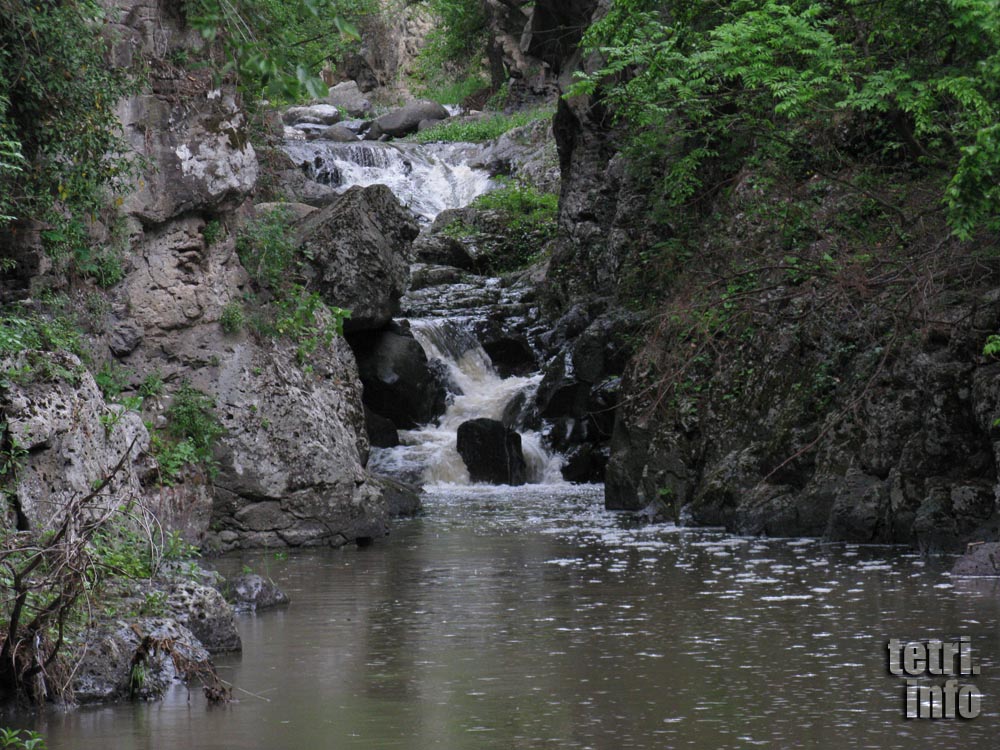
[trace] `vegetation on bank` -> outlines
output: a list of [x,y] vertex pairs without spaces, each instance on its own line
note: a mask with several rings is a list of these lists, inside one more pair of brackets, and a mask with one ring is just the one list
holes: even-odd
[[498,138],[509,131],[543,119],[550,119],[555,111],[551,108],[538,108],[508,114],[502,113],[489,113],[473,119],[459,119],[449,120],[414,134],[410,138],[419,143],[442,142],[486,142]]

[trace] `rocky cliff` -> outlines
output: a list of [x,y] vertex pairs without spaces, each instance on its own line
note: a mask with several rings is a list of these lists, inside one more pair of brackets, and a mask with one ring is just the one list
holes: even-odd
[[[387,513],[380,486],[366,474],[368,444],[356,362],[343,337],[335,336],[305,349],[279,329],[266,332],[247,324],[271,299],[246,270],[235,247],[241,227],[256,216],[252,205],[262,169],[250,137],[248,117],[232,85],[215,82],[206,70],[180,63],[206,53],[203,40],[186,25],[182,11],[173,0],[121,2],[111,29],[114,65],[128,65],[139,59],[149,72],[146,90],[122,102],[118,110],[127,140],[141,161],[142,173],[120,204],[114,227],[94,226],[95,235],[119,243],[123,278],[104,290],[91,281],[63,277],[48,264],[39,233],[19,227],[5,238],[5,252],[20,261],[5,290],[6,300],[21,300],[22,310],[34,310],[43,296],[92,309],[80,352],[87,364],[47,354],[49,378],[24,369],[20,378],[5,379],[2,402],[6,451],[16,450],[21,465],[13,482],[14,522],[25,528],[37,528],[68,493],[83,491],[109,471],[129,447],[133,451],[126,480],[132,495],[145,495],[167,524],[181,529],[192,540],[219,551],[244,546],[339,544],[385,533]],[[305,238],[312,263],[308,274],[326,305],[358,309],[355,328],[385,324],[403,288],[412,220],[388,193],[372,189],[325,209]],[[167,430],[173,396],[182,385],[206,395],[220,427],[210,472],[185,471],[178,481],[165,481],[150,456],[150,434]],[[114,382],[114,405],[96,386],[92,375],[102,372]],[[393,273],[383,278],[364,253],[373,254]],[[145,395],[141,408],[128,398]]]
[[[560,240],[546,281],[550,308],[569,342],[557,350],[558,376],[570,398],[541,406],[575,423],[600,420],[594,376],[581,377],[579,362],[593,362],[579,351],[588,333],[634,309],[645,322],[638,337],[619,327],[611,337],[628,351],[597,376],[623,375],[610,443],[604,430],[569,438],[588,451],[609,448],[607,506],[700,524],[724,525],[738,533],[817,536],[859,542],[900,542],[931,550],[955,548],[967,540],[997,536],[997,362],[982,353],[985,341],[1000,325],[1000,278],[994,237],[956,242],[931,202],[933,177],[910,176],[857,190],[859,167],[828,173],[821,164],[790,177],[748,160],[741,171],[720,178],[724,188],[685,213],[658,216],[648,174],[638,174],[624,152],[630,133],[616,122],[599,89],[596,94],[561,100],[554,124],[561,164]],[[563,54],[561,70],[594,70],[597,61]],[[842,149],[858,148],[850,123],[829,137],[843,139]]]

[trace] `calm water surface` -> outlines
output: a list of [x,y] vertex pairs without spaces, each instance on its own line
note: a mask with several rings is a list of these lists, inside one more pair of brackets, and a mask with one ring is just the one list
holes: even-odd
[[[368,548],[290,554],[286,560],[264,552],[218,562],[221,570],[238,571],[244,563],[271,576],[294,600],[286,610],[239,618],[244,655],[218,660],[224,677],[236,684],[239,703],[209,708],[198,690],[175,688],[164,702],[48,713],[34,723],[55,749],[226,748],[313,750],[320,748],[595,748],[886,748],[991,746],[1000,731],[1000,593],[993,582],[952,582],[945,572],[902,549],[821,544],[811,540],[763,540],[668,526],[627,528],[619,517],[603,511],[600,488],[438,489],[426,497],[426,516],[397,524],[390,538]],[[949,638],[970,635],[982,674],[973,679],[984,695],[982,716],[971,721],[905,721],[902,679],[887,674],[886,640]]]

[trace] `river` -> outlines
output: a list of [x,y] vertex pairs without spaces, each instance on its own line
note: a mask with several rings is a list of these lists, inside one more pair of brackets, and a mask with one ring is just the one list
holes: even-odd
[[[208,707],[199,691],[176,687],[163,702],[46,713],[36,724],[54,748],[134,750],[153,748],[409,748],[591,748],[598,750],[625,748],[883,748],[990,746],[1000,726],[1000,687],[997,583],[952,580],[932,564],[903,549],[733,537],[721,531],[658,526],[632,527],[623,518],[603,510],[599,487],[529,486],[521,488],[437,488],[428,493],[424,517],[398,522],[389,538],[368,548],[292,553],[259,552],[218,561],[221,569],[236,572],[245,564],[269,574],[293,599],[287,610],[239,616],[244,655],[218,660],[223,675],[237,686],[237,702],[221,708]],[[891,638],[947,638],[970,636],[983,697],[983,715],[971,721],[904,720],[902,678],[887,674],[886,642]]]

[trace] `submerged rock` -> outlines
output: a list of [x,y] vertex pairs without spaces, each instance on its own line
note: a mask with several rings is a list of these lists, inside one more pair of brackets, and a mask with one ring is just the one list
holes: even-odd
[[226,598],[237,612],[256,611],[288,604],[291,599],[271,581],[257,574],[240,574],[226,583]]
[[494,484],[521,485],[526,482],[527,467],[523,456],[520,434],[504,426],[502,422],[486,418],[478,418],[462,423],[457,430],[457,449],[469,471],[472,482],[486,482]]
[[955,563],[951,572],[952,576],[983,577],[991,577],[1000,576],[1000,542],[988,542],[970,545],[965,553]]

